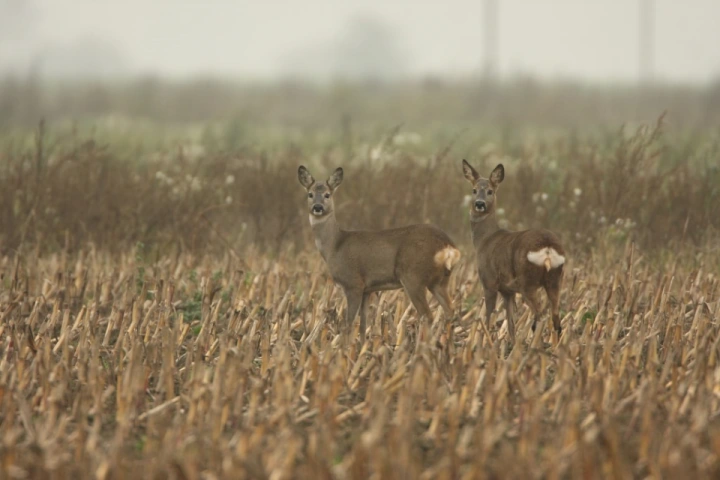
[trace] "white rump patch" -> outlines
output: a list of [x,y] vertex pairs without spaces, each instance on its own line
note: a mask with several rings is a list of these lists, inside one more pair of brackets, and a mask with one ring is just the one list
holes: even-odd
[[561,255],[552,247],[546,247],[536,251],[527,253],[527,259],[532,263],[538,266],[543,267],[548,271],[554,268],[557,268],[565,263],[565,257]]
[[459,250],[453,247],[448,246],[443,249],[439,251],[435,254],[434,259],[435,263],[439,266],[443,266],[444,265],[447,270],[451,270],[457,263],[460,260],[461,254]]

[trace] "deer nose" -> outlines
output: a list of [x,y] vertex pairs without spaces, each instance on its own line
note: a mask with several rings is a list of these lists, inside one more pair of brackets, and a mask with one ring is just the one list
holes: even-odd
[[487,207],[485,201],[479,200],[478,199],[475,203],[475,209],[482,212],[486,211]]
[[315,204],[312,209],[313,213],[322,213],[323,211],[323,206],[319,204]]

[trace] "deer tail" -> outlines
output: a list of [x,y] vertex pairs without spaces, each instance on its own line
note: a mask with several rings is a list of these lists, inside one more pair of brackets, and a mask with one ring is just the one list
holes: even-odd
[[548,271],[561,266],[565,263],[565,257],[561,255],[552,247],[544,247],[539,250],[528,252],[527,257],[528,261],[538,266],[543,267]]
[[440,250],[435,254],[434,259],[435,264],[439,266],[444,266],[450,272],[460,259],[461,255],[460,251],[456,248],[451,246],[447,246]]

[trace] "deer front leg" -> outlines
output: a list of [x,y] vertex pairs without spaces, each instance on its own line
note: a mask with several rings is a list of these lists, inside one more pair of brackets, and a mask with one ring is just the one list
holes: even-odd
[[344,335],[349,335],[352,331],[352,323],[358,313],[362,304],[364,294],[362,288],[344,288],[347,304],[345,323],[343,331]]
[[364,344],[366,335],[366,321],[367,313],[370,301],[371,292],[364,292],[362,296],[360,308],[360,327],[359,332],[361,345]]
[[491,328],[491,317],[496,307],[497,295],[498,294],[497,290],[494,290],[484,286],[484,290],[486,309],[486,319],[485,319],[488,329]]
[[515,327],[514,322],[515,300],[515,295],[512,293],[506,293],[508,294],[503,294],[503,298],[505,306],[507,319],[508,328],[508,332],[510,339],[510,343],[514,344],[515,340]]

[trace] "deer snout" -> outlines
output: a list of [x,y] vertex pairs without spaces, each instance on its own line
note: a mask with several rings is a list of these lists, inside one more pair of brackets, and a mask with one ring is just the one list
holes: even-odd
[[312,213],[316,215],[319,215],[323,213],[324,209],[323,205],[319,204],[314,204],[312,208]]
[[475,210],[480,212],[484,212],[487,210],[487,206],[485,201],[481,200],[477,200],[476,202],[475,200]]

